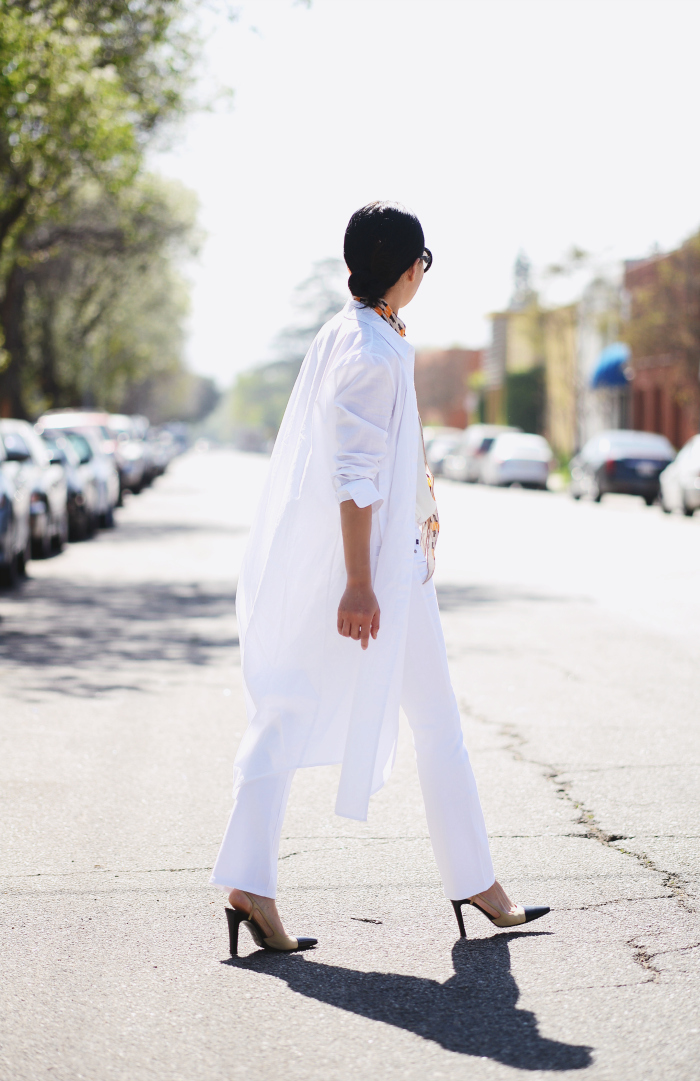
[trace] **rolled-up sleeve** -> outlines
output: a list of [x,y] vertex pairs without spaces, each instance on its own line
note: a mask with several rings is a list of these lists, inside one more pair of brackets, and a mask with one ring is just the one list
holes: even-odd
[[334,400],[336,445],[333,461],[333,481],[339,503],[351,499],[361,508],[372,505],[377,509],[383,501],[376,485],[377,476],[387,448],[388,432],[396,398],[396,382],[389,362],[381,356],[362,354],[347,361],[338,369]]

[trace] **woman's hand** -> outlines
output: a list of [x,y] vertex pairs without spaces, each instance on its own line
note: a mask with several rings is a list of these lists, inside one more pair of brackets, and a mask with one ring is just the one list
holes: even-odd
[[379,629],[380,611],[372,585],[369,551],[372,519],[371,507],[358,508],[352,499],[340,503],[340,511],[347,579],[347,586],[339,605],[337,626],[339,634],[361,641],[362,650],[367,650],[370,634],[375,640]]
[[376,639],[380,623],[380,610],[371,584],[363,583],[353,584],[349,582],[339,604],[337,625],[339,634],[360,641],[362,650],[367,650],[370,635]]

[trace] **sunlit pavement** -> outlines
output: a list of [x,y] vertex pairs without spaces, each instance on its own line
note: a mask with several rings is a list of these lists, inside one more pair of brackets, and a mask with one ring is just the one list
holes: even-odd
[[499,933],[475,912],[465,913],[469,940],[460,942],[432,862],[410,743],[405,731],[393,779],[373,801],[367,826],[332,815],[337,769],[302,771],[295,782],[281,848],[280,907],[291,932],[317,934],[320,947],[301,956],[261,956],[246,939],[241,960],[228,959],[222,900],[206,883],[228,812],[232,758],[244,725],[233,597],[246,531],[268,463],[260,456],[215,452],[180,458],[165,477],[119,512],[117,528],[30,568],[31,578],[16,594],[0,594],[0,799],[2,803],[1,890],[0,1077],[10,1079],[158,1079],[503,1078],[566,1075],[608,1079],[696,1078],[700,1059],[698,794],[700,778],[700,519],[669,518],[624,496],[581,505],[560,494],[496,490],[437,482],[442,527],[436,576],[450,658],[500,879],[522,903],[551,903],[552,915],[523,930]]

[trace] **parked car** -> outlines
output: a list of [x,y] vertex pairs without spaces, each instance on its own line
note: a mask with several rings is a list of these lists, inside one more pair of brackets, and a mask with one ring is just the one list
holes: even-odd
[[482,468],[486,457],[495,439],[503,433],[518,432],[518,428],[501,425],[473,424],[464,429],[458,443],[445,458],[443,465],[443,474],[450,479],[475,483],[482,480]]
[[24,420],[4,419],[0,421],[0,431],[6,456],[5,469],[10,471],[16,488],[25,488],[29,491],[32,557],[45,559],[53,549],[60,550],[68,538],[67,490],[65,474],[61,465],[50,462],[45,445],[31,425]]
[[77,434],[68,433],[57,436],[52,440],[44,436],[50,461],[62,465],[66,476],[69,531],[69,541],[88,539],[93,536],[98,522],[99,514],[99,502],[98,483],[91,451],[84,438]]
[[154,478],[164,474],[175,453],[175,446],[171,435],[166,429],[151,427],[148,432],[147,443],[150,449],[152,470]]
[[570,463],[571,481],[570,490],[574,500],[585,496],[597,502],[607,493],[620,493],[640,496],[651,506],[659,496],[659,475],[675,457],[675,451],[668,439],[659,434],[629,430],[609,430],[592,437]]
[[546,439],[540,435],[518,432],[506,432],[496,436],[484,458],[481,470],[481,478],[483,483],[496,486],[506,486],[517,485],[525,488],[546,489],[549,473],[553,459],[553,453]]
[[4,587],[12,587],[26,570],[26,564],[31,557],[30,502],[30,490],[21,484],[18,488],[12,475],[16,472],[13,466],[6,468],[6,456],[3,442],[0,436],[0,584]]
[[[70,438],[81,459],[81,463],[92,462],[98,492],[98,524],[102,527],[111,527],[114,523],[113,511],[119,500],[119,476],[114,453],[114,441],[106,424],[109,414],[74,411],[52,411],[43,415],[37,423],[37,429],[44,436],[54,441],[59,436],[64,435]],[[82,436],[82,440],[76,440],[73,436]]]
[[450,453],[458,443],[462,435],[462,429],[449,427],[427,426],[423,430],[427,461],[431,472],[435,475],[441,474],[445,456]]
[[674,461],[665,468],[659,476],[660,488],[660,501],[662,509],[667,513],[677,509],[681,511],[687,516],[692,516],[700,506],[700,435],[695,435],[685,444]]
[[128,490],[135,494],[139,493],[143,485],[148,459],[148,449],[143,438],[137,430],[132,417],[125,414],[110,414],[108,418],[108,430],[113,441],[115,458],[119,474],[120,488],[119,500],[121,504],[123,492]]

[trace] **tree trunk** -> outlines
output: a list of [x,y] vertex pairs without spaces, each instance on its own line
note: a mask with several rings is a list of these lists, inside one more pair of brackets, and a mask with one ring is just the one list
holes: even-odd
[[26,353],[23,330],[23,322],[26,288],[26,274],[16,263],[10,272],[6,283],[5,292],[0,303],[0,325],[4,338],[4,348],[10,356],[7,365],[0,373],[0,416],[27,419],[23,401],[22,380],[26,358]]
[[57,377],[56,364],[56,351],[54,337],[54,325],[56,304],[54,297],[49,296],[45,299],[41,322],[41,331],[40,348],[41,352],[40,369],[40,386],[49,408],[57,406],[60,390]]

